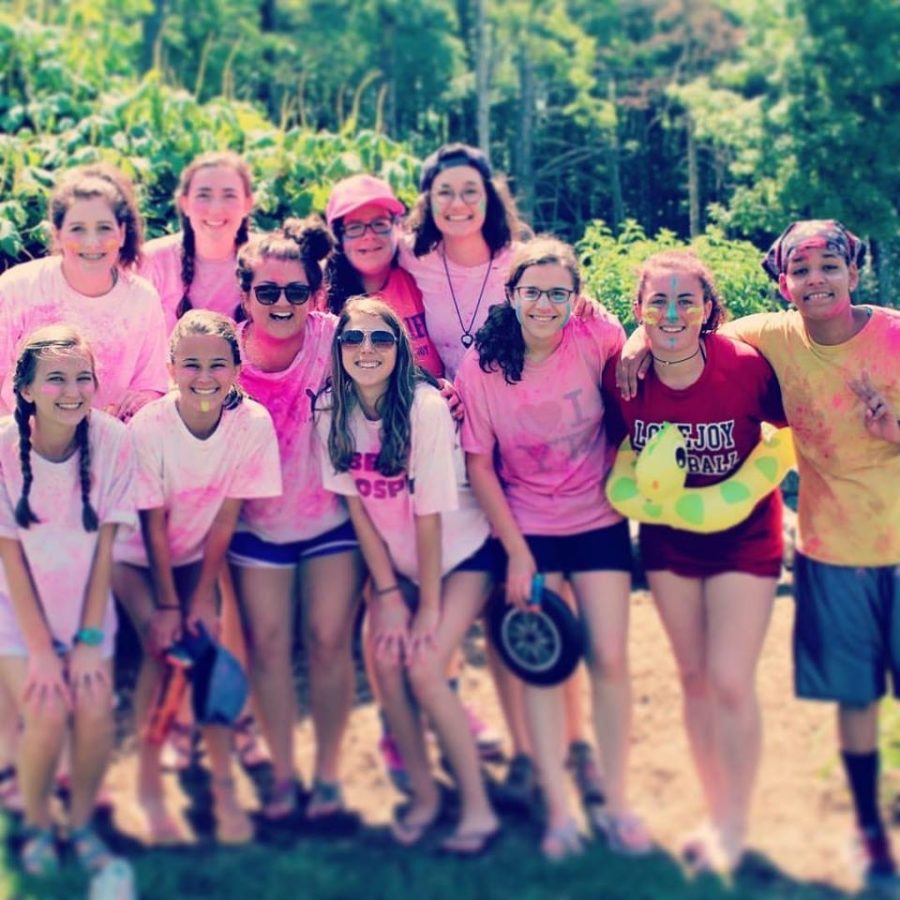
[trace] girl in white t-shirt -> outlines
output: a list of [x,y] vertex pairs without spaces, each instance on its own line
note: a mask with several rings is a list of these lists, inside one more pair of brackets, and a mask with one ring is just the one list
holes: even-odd
[[0,420],[0,678],[15,701],[23,724],[18,750],[18,770],[24,799],[26,833],[20,856],[25,870],[43,876],[59,867],[49,805],[55,774],[67,733],[71,742],[71,776],[70,841],[77,858],[89,871],[100,868],[112,858],[109,851],[89,822],[113,742],[112,661],[115,616],[110,589],[113,542],[117,526],[136,524],[131,496],[131,454],[127,428],[111,417],[90,407],[98,388],[91,351],[74,329],[60,325],[39,329],[27,338],[14,368],[15,414]]
[[246,162],[234,152],[210,152],[197,157],[182,171],[175,199],[181,224],[180,232],[150,240],[144,248],[140,273],[154,285],[159,292],[168,335],[181,315],[193,308],[209,309],[231,317],[235,316],[241,297],[235,274],[237,250],[249,239],[250,212],[253,205],[251,172]]
[[[393,820],[392,831],[396,841],[407,846],[419,842],[439,817],[441,793],[431,774],[420,716],[408,693],[410,689],[434,726],[458,781],[462,811],[455,831],[441,844],[445,850],[462,855],[480,854],[499,832],[499,824],[484,790],[475,742],[468,728],[463,707],[444,677],[448,663],[484,604],[490,585],[491,558],[486,545],[489,535],[488,523],[467,486],[451,414],[441,394],[417,375],[409,339],[398,316],[382,301],[359,297],[348,302],[338,322],[332,358],[332,389],[319,399],[324,413],[318,427],[328,448],[323,470],[326,487],[347,497],[351,518],[373,581],[371,627],[381,699],[392,731],[408,766],[412,805]],[[401,585],[411,582],[418,599],[408,606]]]
[[[142,731],[163,670],[161,655],[179,636],[185,623],[202,622],[210,634],[217,635],[217,583],[244,499],[280,496],[281,483],[277,444],[271,418],[264,408],[244,396],[235,383],[240,370],[240,351],[233,321],[216,313],[196,309],[179,320],[171,337],[169,371],[177,389],[142,409],[130,424],[137,460],[137,500],[143,533],[118,540],[115,550],[114,586],[139,635],[145,652],[134,697],[137,723]],[[204,737],[211,764],[217,839],[222,843],[244,843],[252,838],[252,825],[236,799],[232,777],[228,728],[206,725]],[[176,842],[181,833],[165,806],[158,746],[142,741],[140,745],[138,800],[146,815],[149,836],[156,842]]]

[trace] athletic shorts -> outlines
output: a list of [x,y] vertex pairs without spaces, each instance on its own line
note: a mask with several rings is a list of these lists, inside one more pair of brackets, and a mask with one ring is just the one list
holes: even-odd
[[274,543],[266,541],[249,532],[238,532],[234,534],[229,547],[228,561],[238,566],[248,568],[291,568],[306,560],[345,552],[358,549],[358,544],[352,524],[348,520],[335,528],[311,539],[285,543]]
[[[573,573],[592,571],[632,571],[632,555],[630,534],[627,521],[623,520],[613,525],[572,535],[524,535],[525,539],[537,565],[538,571],[545,573],[561,573],[567,577]],[[500,568],[497,574],[500,581],[505,580],[507,556],[498,540],[492,539],[499,548],[498,556]]]
[[900,696],[900,566],[864,567],[839,566],[816,561],[797,552],[794,569],[796,609],[794,637],[795,689],[800,698],[833,701],[845,706],[867,706],[886,694],[888,674],[894,696]]
[[498,551],[499,542],[489,538],[475,552],[455,566],[448,574],[464,571],[486,572],[494,574],[497,570],[499,564]]

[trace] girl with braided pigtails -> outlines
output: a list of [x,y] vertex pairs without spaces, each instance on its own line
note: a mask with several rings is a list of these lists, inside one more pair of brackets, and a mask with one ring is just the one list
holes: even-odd
[[27,339],[16,363],[13,381],[16,399],[15,415],[0,420],[0,678],[15,702],[23,724],[18,750],[18,773],[24,799],[25,837],[21,852],[22,865],[29,874],[46,875],[57,869],[58,859],[49,806],[56,768],[68,732],[71,750],[70,840],[77,860],[91,872],[105,866],[112,854],[89,824],[113,740],[112,665],[115,614],[110,591],[113,540],[118,525],[135,526],[135,517],[130,495],[131,459],[127,428],[112,417],[90,407],[98,388],[92,352],[73,329],[60,325],[39,329]]
[[249,216],[253,203],[251,173],[247,163],[234,152],[211,152],[197,157],[182,171],[175,198],[181,225],[181,231],[149,241],[145,247],[140,272],[158,289],[166,324],[166,333],[170,334],[178,319],[191,308],[208,309],[231,317],[242,300],[235,277],[236,254],[249,238]]

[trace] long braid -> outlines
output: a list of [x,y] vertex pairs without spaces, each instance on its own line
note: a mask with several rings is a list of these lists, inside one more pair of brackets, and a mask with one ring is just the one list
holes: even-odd
[[33,481],[33,476],[30,457],[31,453],[30,416],[29,405],[21,397],[17,397],[17,402],[14,414],[19,433],[19,455],[23,480],[22,493],[15,510],[15,518],[18,525],[26,529],[33,523],[41,522],[31,508],[28,498]]
[[189,310],[193,308],[189,295],[192,282],[194,277],[195,259],[196,252],[194,231],[187,216],[182,216],[181,278],[183,287],[183,295],[176,309],[176,317],[180,318]]
[[90,467],[91,459],[89,437],[89,417],[85,416],[78,424],[75,435],[79,451],[79,472],[82,502],[82,518],[85,531],[97,531],[99,526],[98,517],[90,502],[91,476]]

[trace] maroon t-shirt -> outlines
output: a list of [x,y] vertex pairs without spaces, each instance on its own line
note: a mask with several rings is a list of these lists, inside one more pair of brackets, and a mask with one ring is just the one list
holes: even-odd
[[[612,358],[604,369],[603,392],[607,407],[605,420],[612,446],[617,446],[627,434],[638,452],[666,420],[679,426],[686,439],[688,470],[686,487],[702,487],[725,480],[740,466],[761,438],[760,422],[764,420],[780,426],[786,424],[777,379],[767,361],[752,347],[713,333],[705,338],[706,363],[700,378],[687,389],[675,390],[662,383],[651,367],[634,400],[624,402],[615,384],[615,366],[619,356]],[[699,534],[665,526],[642,523],[640,529],[641,554],[646,571],[669,570],[686,577],[704,577],[730,571],[778,577],[782,557],[781,496],[777,489],[760,501],[746,520],[729,529],[711,534]]]

